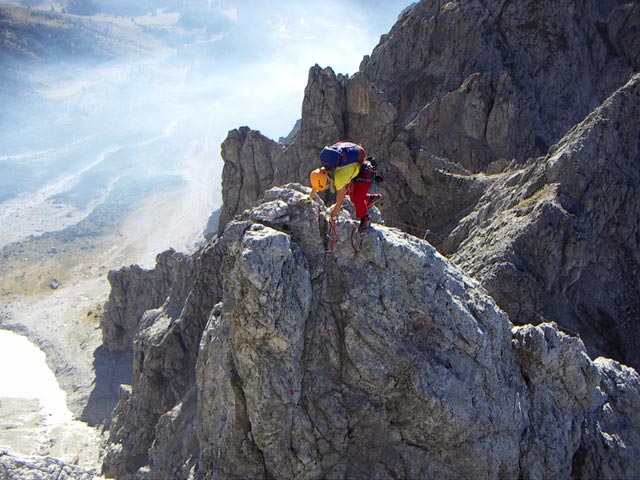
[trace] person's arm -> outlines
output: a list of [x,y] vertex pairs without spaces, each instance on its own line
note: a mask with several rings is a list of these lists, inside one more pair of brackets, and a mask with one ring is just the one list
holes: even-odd
[[316,190],[314,189],[313,188],[310,194],[309,199],[309,200],[317,203],[321,203],[321,200]]
[[347,186],[344,186],[344,187],[337,191],[336,202],[331,212],[330,213],[331,220],[332,222],[336,214],[338,214],[341,207],[341,205],[346,195]]

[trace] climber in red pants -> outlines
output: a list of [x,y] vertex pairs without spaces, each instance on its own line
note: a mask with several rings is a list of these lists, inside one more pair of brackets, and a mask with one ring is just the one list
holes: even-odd
[[[356,218],[360,219],[360,224],[358,230],[362,232],[370,227],[370,219],[367,211],[381,198],[381,195],[376,193],[372,194],[369,193],[370,188],[374,182],[376,165],[374,157],[367,157],[361,166],[359,174],[350,182],[347,188],[347,192],[355,208]],[[340,206],[337,202],[334,211],[338,211]]]
[[[331,222],[339,211],[345,196],[349,194],[351,200],[355,207],[356,217],[360,220],[359,231],[364,231],[370,227],[370,219],[367,211],[381,198],[380,194],[369,194],[370,187],[376,181],[382,181],[382,176],[376,174],[377,164],[375,158],[371,156],[364,158],[364,149],[359,145],[346,142],[341,142],[331,147],[326,147],[325,150],[339,151],[337,147],[348,148],[354,150],[353,160],[344,165],[332,166],[323,160],[323,167],[312,171],[310,175],[310,182],[313,189],[312,196],[317,191],[324,191],[332,183],[332,189],[336,191],[336,203],[330,213]],[[346,158],[349,162],[348,156],[338,153],[338,159]]]

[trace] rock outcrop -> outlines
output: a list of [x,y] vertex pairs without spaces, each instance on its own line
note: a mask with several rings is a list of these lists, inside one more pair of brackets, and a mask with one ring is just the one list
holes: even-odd
[[337,223],[341,240],[331,254],[325,246],[326,220],[324,203],[303,203],[309,192],[306,187],[290,185],[270,190],[258,204],[227,225],[225,232],[196,254],[193,287],[178,318],[168,319],[161,308],[146,313],[135,341],[136,372],[132,386],[125,389],[116,416],[105,472],[123,479],[137,474],[155,478],[530,478],[570,478],[578,472],[602,472],[617,479],[638,468],[637,436],[640,432],[640,417],[635,409],[640,401],[640,379],[635,371],[608,360],[590,361],[582,342],[561,332],[554,324],[514,327],[483,288],[425,242],[395,229],[377,225],[365,234],[355,233],[357,222],[344,212]]
[[525,168],[512,170],[500,175],[479,202],[475,210],[459,224],[443,247],[464,270],[481,281],[500,305],[516,320],[531,322],[540,317],[554,319],[570,330],[579,332],[594,356],[607,355],[637,368],[640,364],[638,315],[640,311],[640,156],[640,74],[635,76],[554,146],[547,156]]
[[68,480],[93,480],[99,476],[95,470],[83,468],[75,465],[71,465],[50,457],[33,457],[18,455],[6,450],[0,450],[0,479],[5,480],[19,479],[22,480],[38,480],[45,479]]
[[229,133],[221,148],[224,165],[222,177],[222,187],[225,193],[224,204],[219,220],[219,225],[226,225],[236,213],[245,210],[254,204],[265,190],[276,182],[277,167],[281,162],[282,150],[281,146],[247,127],[243,127]]
[[184,302],[185,297],[191,289],[193,261],[189,255],[169,250],[158,255],[156,259],[156,268],[152,270],[145,270],[136,265],[129,267],[124,267],[118,271],[109,271],[108,278],[111,289],[100,324],[103,338],[103,344],[109,351],[130,350],[133,338],[137,332],[143,313],[148,310],[161,307],[169,297],[174,303],[167,308],[171,316],[175,316],[180,312],[175,310]]

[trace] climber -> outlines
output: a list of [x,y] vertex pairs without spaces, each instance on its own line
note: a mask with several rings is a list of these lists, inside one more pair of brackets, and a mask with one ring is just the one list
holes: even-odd
[[339,142],[331,146],[324,148],[320,155],[323,166],[311,172],[310,181],[313,190],[312,195],[317,191],[325,191],[330,184],[336,195],[336,203],[330,213],[330,217],[332,224],[335,216],[340,210],[344,198],[348,194],[356,210],[356,217],[361,221],[357,231],[362,232],[370,228],[370,219],[367,211],[382,197],[379,193],[370,194],[369,190],[374,181],[382,181],[382,176],[376,174],[377,162],[373,156],[365,157],[365,149],[360,145],[349,142]]

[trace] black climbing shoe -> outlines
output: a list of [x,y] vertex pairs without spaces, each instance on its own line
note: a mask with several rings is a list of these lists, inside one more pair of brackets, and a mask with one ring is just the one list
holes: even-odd
[[366,215],[360,220],[360,224],[357,231],[361,232],[365,231],[370,228],[371,224],[370,219],[368,215]]

